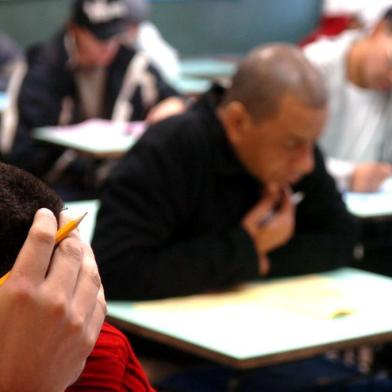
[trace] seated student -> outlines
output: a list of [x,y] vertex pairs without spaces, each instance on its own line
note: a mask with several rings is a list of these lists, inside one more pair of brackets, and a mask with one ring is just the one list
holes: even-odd
[[331,39],[322,39],[303,48],[305,55],[322,71],[330,97],[330,113],[325,130],[319,142],[329,159],[328,166],[342,188],[360,192],[370,192],[377,191],[384,180],[392,174],[392,146],[391,141],[392,119],[390,107],[392,103],[391,94],[392,78],[391,74],[392,58],[392,8],[389,8],[372,30],[351,30]]
[[18,120],[8,126],[17,127],[14,144],[6,160],[41,176],[45,175],[49,169],[53,168],[53,161],[59,154],[58,150],[41,145],[37,146],[31,140],[30,133],[33,128],[42,126],[72,124],[91,118],[100,118],[127,121],[145,120],[152,122],[182,110],[184,106],[182,98],[163,79],[155,67],[151,65],[144,54],[127,45],[123,45],[124,38],[137,34],[139,23],[146,19],[148,12],[147,0],[74,0],[70,18],[62,30],[47,42],[31,47],[27,54],[27,70],[22,82],[17,100]]
[[[304,48],[304,53],[322,72],[329,91],[331,103],[330,116],[324,133],[321,139],[321,146],[329,158],[328,166],[341,188],[359,192],[373,192],[378,190],[385,179],[392,175],[392,89],[392,6],[386,2],[371,2],[353,6],[365,8],[359,14],[368,26],[367,30],[346,32],[335,39],[323,39]],[[371,271],[392,276],[390,257],[392,249],[392,228],[390,220],[383,221],[365,221],[363,231],[364,255],[358,267]],[[375,360],[381,368],[389,367],[389,372],[392,373],[391,366],[392,348],[388,347]]]
[[[217,86],[204,96],[187,112],[153,125],[132,150],[119,164],[110,177],[101,201],[93,242],[107,296],[111,299],[146,299],[183,295],[215,289],[260,277],[299,274],[330,269],[349,263],[357,240],[357,222],[347,211],[333,180],[326,172],[321,154],[314,146],[327,118],[327,96],[321,76],[295,46],[276,44],[255,49],[240,64],[231,86],[226,90]],[[296,208],[291,201],[292,192],[304,192],[304,199]]]
[[[59,197],[43,183],[26,172],[12,166],[0,163],[0,243],[1,253],[0,270],[1,276],[12,269],[10,281],[14,273],[13,264],[19,251],[22,247],[37,210],[41,208],[47,208],[59,219],[63,204]],[[74,384],[67,389],[67,391],[80,391],[104,389],[108,391],[153,391],[125,336],[119,331],[108,324],[104,323],[94,348],[88,358],[82,374]],[[59,245],[67,253],[76,251],[86,253],[93,261],[93,255],[86,245],[72,250],[69,243]],[[71,278],[74,268],[73,264],[69,264],[62,275]],[[48,326],[43,326],[41,321],[38,326],[48,330]],[[102,322],[104,313],[98,313]],[[28,357],[34,362],[40,357],[35,358]],[[97,281],[100,281],[96,270],[95,272]],[[29,343],[39,344],[35,340]],[[19,390],[28,390],[23,388]]]
[[[348,213],[332,177],[326,171],[321,154],[314,145],[327,119],[327,96],[321,75],[306,59],[299,48],[283,44],[274,44],[254,49],[241,63],[229,89],[216,86],[185,113],[153,125],[111,174],[101,200],[93,243],[108,298],[134,300],[186,295],[219,289],[253,279],[308,273],[331,269],[350,263],[357,238],[357,221]],[[320,387],[320,380],[337,382],[339,375],[351,372],[340,363],[335,364],[324,358],[313,361],[304,361],[286,366],[270,367],[242,379],[238,391],[299,391],[311,386]],[[186,361],[176,355],[157,357],[157,350],[148,350],[144,342],[140,342],[138,354],[150,368],[145,367],[151,379],[168,386],[181,379],[174,377],[170,380],[158,374],[153,367],[155,360],[164,361],[169,372],[181,369]],[[297,191],[303,192],[305,198],[295,208],[290,196]],[[195,371],[184,378],[202,373]],[[185,390],[208,390],[201,387]]]
[[[1,349],[0,362],[0,370],[1,390],[16,392],[44,391],[51,390],[61,391],[77,379],[83,369],[86,359],[93,348],[106,313],[106,309],[102,286],[98,284],[99,278],[98,271],[93,254],[88,246],[82,245],[76,232],[72,233],[60,246],[54,248],[54,240],[57,227],[57,222],[53,214],[48,209],[39,209],[35,215],[34,220],[16,260],[9,278],[0,288],[0,345]],[[74,328],[78,322],[81,328]],[[66,274],[67,280],[62,279]]]

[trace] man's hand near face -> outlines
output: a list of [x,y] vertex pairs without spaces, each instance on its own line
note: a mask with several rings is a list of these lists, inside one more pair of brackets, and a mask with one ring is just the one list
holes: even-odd
[[288,242],[293,235],[295,224],[295,207],[290,199],[292,192],[288,189],[280,189],[275,186],[270,186],[259,201],[244,217],[242,221],[242,226],[252,239],[255,247],[259,256],[260,264],[259,268],[262,275],[266,275],[269,270],[269,261],[267,255],[270,252]]

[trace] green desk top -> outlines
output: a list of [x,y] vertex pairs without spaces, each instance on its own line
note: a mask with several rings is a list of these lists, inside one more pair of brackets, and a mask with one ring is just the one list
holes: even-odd
[[212,58],[192,58],[181,60],[180,68],[181,68],[181,76],[196,77],[210,78],[219,77],[225,77],[232,76],[236,69],[236,65],[235,62],[227,61],[220,60]]
[[390,313],[389,299],[392,295],[392,279],[350,268],[346,268],[326,273],[283,279],[278,279],[267,282],[246,284],[232,291],[153,301],[131,302],[109,302],[108,313],[110,320],[121,327],[148,337],[235,367],[245,368],[298,359],[322,353],[334,348],[352,346],[359,343],[383,340],[392,338],[392,317]]
[[346,203],[348,210],[355,215],[361,218],[381,218],[392,217],[392,176],[382,183],[379,192],[365,193],[345,192],[344,199]]

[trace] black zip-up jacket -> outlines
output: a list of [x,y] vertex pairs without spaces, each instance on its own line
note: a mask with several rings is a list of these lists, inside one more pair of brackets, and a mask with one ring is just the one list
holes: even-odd
[[[31,138],[31,132],[35,127],[59,125],[61,120],[63,124],[74,124],[84,120],[81,110],[78,90],[75,79],[75,72],[67,48],[70,39],[65,31],[61,31],[50,40],[44,43],[33,46],[27,51],[27,68],[16,101],[16,108],[18,112],[18,120],[15,140],[11,154],[7,157],[10,162],[40,175],[46,170],[58,153],[52,154],[48,146],[36,145]],[[108,69],[104,99],[103,118],[112,119],[114,115],[113,111],[119,100],[124,99],[131,109],[129,117],[115,118],[116,120],[131,121],[143,120],[152,106],[168,97],[178,95],[176,91],[165,82],[155,67],[146,60],[142,71],[136,79],[136,87],[127,89],[123,85],[132,85],[127,82],[132,76],[133,70],[129,71],[132,64],[141,54],[130,47],[120,46],[118,53]]]
[[[261,184],[247,173],[237,159],[226,138],[224,130],[215,113],[215,103],[210,93],[186,113],[169,119],[152,127],[120,163],[112,174],[102,199],[93,244],[108,299],[147,299],[190,294],[218,288],[258,277],[258,257],[250,237],[240,225],[241,219],[259,201]],[[306,196],[297,209],[295,236],[286,245],[269,254],[272,268],[269,276],[293,275],[328,270],[350,263],[354,246],[358,238],[357,221],[348,213],[331,177],[326,171],[320,151],[315,149],[315,170],[294,187],[294,191],[301,190]]]

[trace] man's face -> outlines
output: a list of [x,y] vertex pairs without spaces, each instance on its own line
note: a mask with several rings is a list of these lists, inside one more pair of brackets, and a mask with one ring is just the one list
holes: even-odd
[[376,90],[389,90],[392,86],[392,34],[383,28],[379,28],[370,38],[370,44],[364,55],[363,60],[360,66],[360,84],[362,87]]
[[307,107],[291,95],[287,94],[282,97],[277,114],[271,118],[263,121],[251,121],[247,131],[242,133],[235,148],[243,164],[254,177],[265,183],[274,183],[283,186],[297,182],[305,175],[311,172],[314,167],[314,144],[325,124],[327,113],[327,108],[317,109]]
[[86,68],[101,67],[106,67],[110,65],[116,56],[120,46],[121,38],[123,37],[114,37],[107,40],[98,40],[91,32],[86,29],[78,28],[75,35],[77,51],[77,60],[79,65]]

